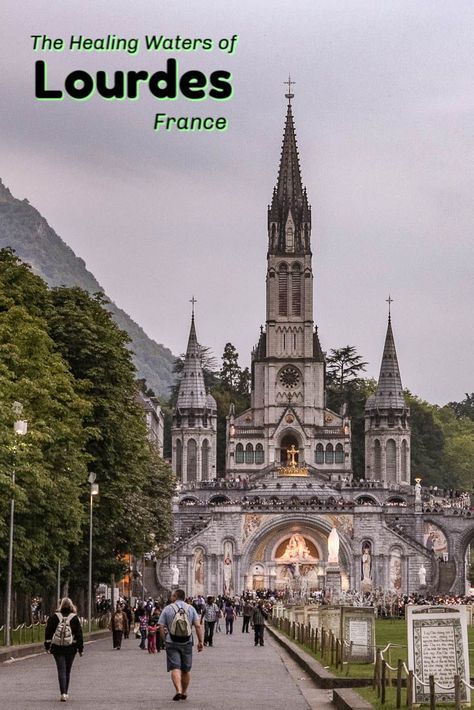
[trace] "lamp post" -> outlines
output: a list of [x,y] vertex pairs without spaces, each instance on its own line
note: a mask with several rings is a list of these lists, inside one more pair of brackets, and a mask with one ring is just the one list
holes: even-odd
[[93,517],[93,499],[99,492],[99,486],[95,483],[96,477],[95,473],[91,472],[88,479],[90,484],[90,517],[89,540],[89,563],[88,586],[88,629],[90,634],[92,628],[92,563]]
[[[8,567],[7,578],[7,597],[6,610],[5,633],[5,646],[11,646],[11,628],[12,586],[13,564],[14,525],[14,520],[15,500],[14,496],[15,478],[15,467],[13,463],[12,474],[12,485],[13,489],[12,496],[10,503],[10,518],[9,541]],[[20,436],[24,436],[27,432],[27,421],[20,419],[24,407],[18,402],[13,403],[13,409],[16,419],[14,423],[14,431],[15,439]]]

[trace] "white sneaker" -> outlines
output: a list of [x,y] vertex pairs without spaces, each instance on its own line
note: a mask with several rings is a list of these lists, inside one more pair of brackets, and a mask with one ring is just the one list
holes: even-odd
[[60,701],[62,702],[66,702],[67,700],[67,695],[65,694],[61,694]]

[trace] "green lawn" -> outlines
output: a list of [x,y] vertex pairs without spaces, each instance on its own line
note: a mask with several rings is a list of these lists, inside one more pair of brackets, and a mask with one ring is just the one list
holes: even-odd
[[[399,658],[407,663],[407,629],[405,620],[378,620],[376,622],[376,647],[383,649],[390,643],[394,644],[385,655],[385,659],[392,667],[396,667]],[[395,688],[386,688],[386,701],[384,705],[379,702],[376,691],[373,691],[371,687],[355,689],[377,709],[393,710],[396,706]],[[374,670],[374,664],[350,664],[348,676],[359,678],[373,678]],[[325,653],[324,659],[320,653],[312,654],[323,666],[328,667],[330,671],[336,675],[347,675],[347,665],[343,671],[329,666],[329,654]],[[470,664],[471,676],[474,671],[474,628],[468,627],[468,637],[470,656]],[[406,707],[406,689],[402,690],[402,707]],[[455,705],[442,705],[443,708],[453,708]],[[429,706],[423,705],[419,708],[428,708]],[[474,709],[474,701],[470,707]],[[392,677],[397,676],[393,672]]]

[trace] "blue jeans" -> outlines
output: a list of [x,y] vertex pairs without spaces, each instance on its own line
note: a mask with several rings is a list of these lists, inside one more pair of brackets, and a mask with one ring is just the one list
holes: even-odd
[[73,652],[57,653],[53,653],[57,668],[60,691],[61,694],[67,694],[69,686],[71,670],[75,656],[75,651]]
[[141,641],[139,647],[139,648],[143,649],[142,650],[146,648],[147,633],[147,629],[145,628],[141,629],[140,630]]

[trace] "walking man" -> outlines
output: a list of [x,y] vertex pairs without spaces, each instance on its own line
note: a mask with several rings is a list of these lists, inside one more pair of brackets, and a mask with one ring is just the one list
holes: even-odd
[[205,631],[204,636],[204,646],[213,646],[213,641],[214,629],[218,615],[219,609],[212,596],[208,596],[201,617],[201,624],[204,619],[204,627]]
[[249,600],[245,600],[243,611],[243,618],[242,633],[249,633],[249,626],[253,611],[253,606]]
[[264,608],[262,599],[260,600],[257,605],[253,610],[252,617],[252,621],[254,629],[254,646],[264,646],[264,638],[265,620],[267,619],[268,615]]
[[121,603],[117,601],[116,610],[112,615],[109,626],[112,632],[114,650],[120,650],[123,636],[128,634],[128,619]]
[[167,659],[167,671],[171,672],[171,676],[176,692],[173,698],[174,701],[185,700],[190,680],[190,675],[192,664],[193,639],[192,628],[195,628],[198,641],[197,646],[198,653],[203,650],[203,640],[202,627],[197,613],[194,607],[185,603],[185,591],[177,588],[171,595],[171,603],[164,608],[159,618],[160,632],[165,641],[165,647]]

